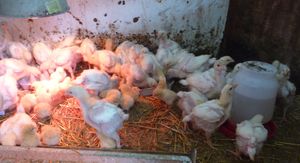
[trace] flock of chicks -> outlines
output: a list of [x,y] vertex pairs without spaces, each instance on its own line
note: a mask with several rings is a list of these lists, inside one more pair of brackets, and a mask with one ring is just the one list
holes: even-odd
[[[175,42],[167,38],[166,32],[158,32],[159,47],[155,55],[142,45],[129,41],[125,41],[119,45],[115,49],[111,39],[107,39],[105,49],[98,50],[93,41],[87,38],[80,40],[73,36],[68,37],[52,46],[39,42],[32,45],[32,50],[21,43],[10,40],[7,33],[0,50],[1,57],[0,64],[0,110],[4,115],[7,110],[16,108],[17,112],[1,124],[0,131],[0,142],[4,145],[38,146],[41,142],[46,145],[58,145],[60,138],[60,129],[47,124],[41,128],[41,133],[38,133],[37,123],[32,120],[31,113],[40,121],[50,120],[51,116],[51,109],[63,101],[65,96],[72,96],[78,99],[85,122],[95,129],[101,143],[101,148],[120,148],[121,144],[118,131],[122,126],[124,121],[128,119],[129,115],[125,113],[132,107],[139,96],[142,89],[147,88],[153,88],[152,95],[171,105],[178,99],[177,103],[182,112],[182,117],[186,127],[187,122],[191,122],[193,129],[200,129],[204,131],[209,145],[213,147],[210,138],[212,133],[229,118],[231,110],[232,94],[237,85],[231,83],[232,78],[237,71],[240,65],[236,66],[232,72],[227,73],[227,65],[234,61],[231,57],[225,56],[217,59],[207,55],[196,56],[182,48]],[[263,116],[257,115],[250,120],[237,124],[237,146],[239,151],[253,159],[255,154],[260,150],[267,137],[267,131],[262,124]],[[288,91],[279,91],[283,97],[288,97],[293,91],[293,85],[288,80],[285,73],[286,68],[280,62],[274,62],[278,69],[278,78],[281,82],[281,88]],[[180,91],[176,93],[170,89],[169,81],[173,81],[174,78],[180,78],[179,83],[189,87],[189,91]],[[94,67],[83,71],[79,76],[75,77],[74,72],[77,64],[83,61]]]

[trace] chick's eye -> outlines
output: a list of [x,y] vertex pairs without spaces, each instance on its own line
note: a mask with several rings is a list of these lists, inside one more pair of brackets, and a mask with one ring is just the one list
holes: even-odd
[[230,87],[229,89],[231,92],[232,88],[232,87]]
[[219,63],[217,66],[218,67],[220,67]]

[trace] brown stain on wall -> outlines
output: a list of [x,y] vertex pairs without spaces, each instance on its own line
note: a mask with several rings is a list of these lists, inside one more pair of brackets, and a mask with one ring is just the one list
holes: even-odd
[[251,0],[231,0],[228,15],[224,38],[221,50],[221,55],[230,55],[240,62],[247,60],[251,60],[256,59],[268,62],[271,62],[276,59],[290,66],[292,75],[291,79],[300,89],[300,1],[288,0],[259,0],[255,1]]

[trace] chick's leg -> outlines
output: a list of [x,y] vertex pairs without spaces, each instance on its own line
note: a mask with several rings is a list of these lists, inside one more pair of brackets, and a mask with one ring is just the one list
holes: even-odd
[[240,159],[241,160],[242,160],[241,155],[241,153],[236,147],[235,151],[230,150],[226,150],[229,152]]
[[70,73],[71,77],[71,79],[74,79],[75,78],[73,70],[71,66],[66,66],[65,69]]
[[286,122],[288,122],[287,115],[288,106],[285,106],[283,109],[283,115],[281,119],[281,123]]
[[284,105],[283,110],[283,116],[281,122],[286,122],[288,121],[287,117],[287,113],[290,108],[291,108],[293,104],[295,99],[295,95],[293,94],[291,95],[285,99],[284,100],[285,107]]
[[110,135],[112,139],[113,139],[117,142],[116,143],[117,148],[121,148],[120,139],[120,138],[117,132],[115,132]]
[[210,147],[215,150],[217,149],[213,146],[213,144],[211,140],[211,133],[205,132],[206,142],[209,146]]

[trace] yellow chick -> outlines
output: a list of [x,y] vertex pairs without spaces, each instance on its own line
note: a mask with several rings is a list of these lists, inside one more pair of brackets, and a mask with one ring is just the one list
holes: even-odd
[[27,94],[22,97],[20,103],[21,101],[21,104],[24,108],[26,113],[30,113],[33,108],[37,103],[37,96],[36,98],[35,94],[27,93],[29,94]]
[[122,94],[126,94],[132,97],[133,97],[134,101],[135,100],[139,97],[140,93],[140,89],[138,87],[130,86],[127,84],[121,83],[119,87],[120,91],[121,89]]
[[60,141],[61,136],[61,132],[60,128],[49,125],[46,125],[41,128],[41,140],[43,144],[51,146],[52,145],[58,145]]
[[160,75],[159,80],[159,82],[156,88],[154,89],[152,94],[165,102],[166,104],[171,105],[172,105],[175,100],[176,100],[177,96],[177,94],[173,91],[167,88],[166,79],[164,75]]
[[1,144],[7,146],[14,146],[16,145],[16,141],[17,137],[15,134],[16,133],[10,132],[6,133],[5,135],[1,136]]
[[34,125],[30,124],[24,124],[21,129],[21,144],[19,145],[29,147],[35,147],[39,145],[40,145],[40,141],[39,136],[37,133],[36,127]]
[[107,50],[113,51],[116,47],[116,46],[113,39],[109,38],[108,37],[105,41],[104,49]]
[[103,99],[103,100],[113,104],[117,106],[118,105],[120,104],[121,94],[121,92],[117,89],[111,89],[100,93],[100,95]]
[[51,112],[52,106],[50,104],[46,103],[45,103],[41,102],[43,103],[38,103],[34,108],[34,113],[36,113],[38,119],[43,122],[49,120],[51,116]]
[[140,93],[140,89],[138,87],[130,86],[127,84],[122,84],[124,83],[120,84],[119,88],[121,91],[122,95],[120,103],[121,108],[125,110],[129,110],[134,104],[136,99],[138,98]]

